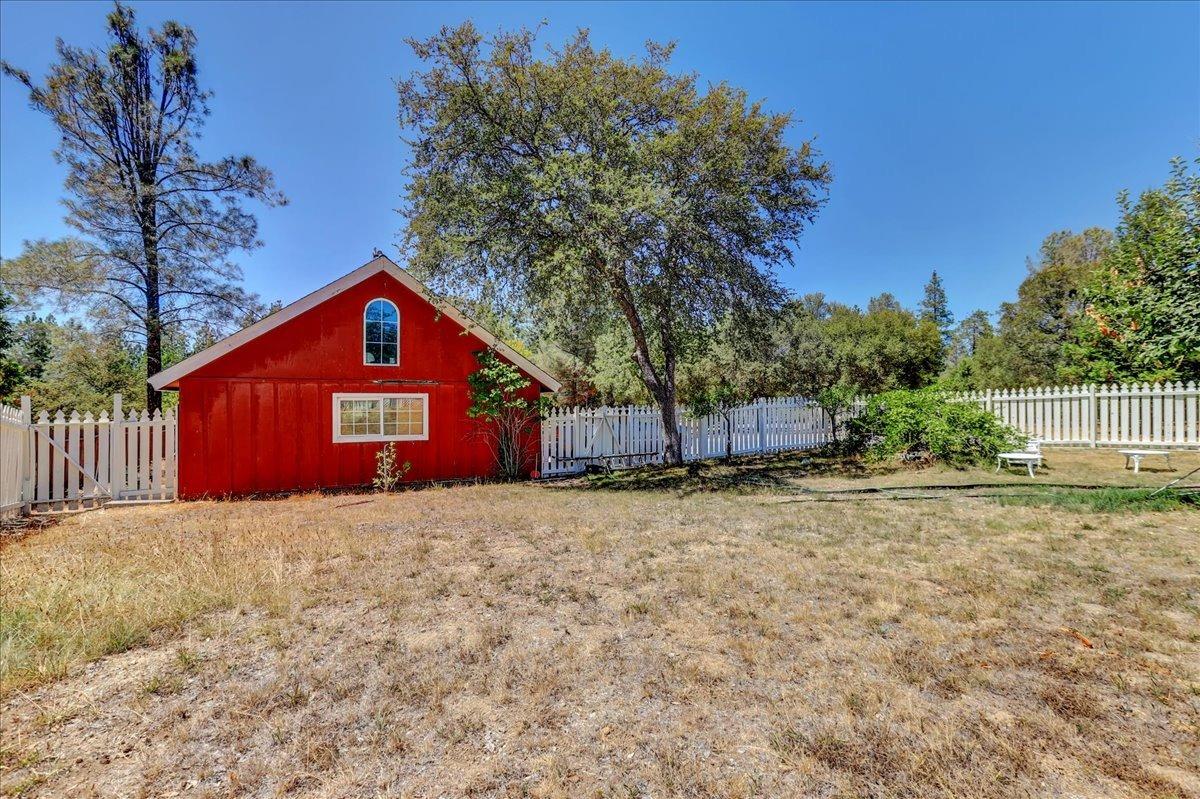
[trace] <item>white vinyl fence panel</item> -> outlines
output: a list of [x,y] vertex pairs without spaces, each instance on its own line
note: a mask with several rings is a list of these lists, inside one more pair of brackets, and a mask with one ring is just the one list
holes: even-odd
[[177,422],[175,412],[123,412],[119,395],[115,397],[112,415],[105,411],[97,418],[90,412],[40,412],[35,419],[31,418],[28,398],[23,398],[21,410],[0,405],[0,416],[3,450],[0,456],[0,501],[5,513],[28,511],[64,511],[96,506],[110,501],[167,500],[175,497],[177,462]]
[[[1146,446],[1200,448],[1200,391],[1194,382],[1161,384],[1089,385],[978,392],[958,395],[959,400],[978,402],[1014,428],[1048,444],[1094,446]],[[565,408],[552,410],[542,424],[541,472],[547,476],[581,472],[590,462],[618,468],[662,462],[663,446],[661,421],[657,408],[640,406],[594,408]],[[693,419],[680,412],[679,419],[685,461],[724,455],[727,432],[732,427],[733,453],[742,455],[806,449],[828,443],[832,438],[828,416],[813,403],[797,396],[762,400],[731,410],[727,416],[719,414]]]

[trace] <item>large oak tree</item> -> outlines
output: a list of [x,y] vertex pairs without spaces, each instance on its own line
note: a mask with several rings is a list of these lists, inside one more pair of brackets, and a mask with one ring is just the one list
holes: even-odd
[[[227,259],[234,250],[258,247],[256,218],[240,204],[247,198],[271,205],[286,201],[275,189],[272,173],[247,155],[233,156],[210,162],[201,160],[194,146],[208,112],[209,95],[197,84],[196,37],[190,29],[173,21],[144,34],[137,28],[133,9],[118,3],[106,19],[110,41],[105,52],[57,43],[58,59],[41,85],[34,82],[27,72],[4,62],[3,71],[27,87],[32,107],[50,117],[62,137],[55,156],[67,166],[67,223],[81,235],[75,239],[29,242],[21,256],[5,263],[5,280],[15,294],[45,293],[74,312],[85,306],[93,320],[145,338],[147,377],[163,367],[163,338],[166,328],[205,324],[223,326],[246,315],[256,301],[240,288],[241,270]],[[161,396],[147,384],[147,408],[160,408]]]
[[670,45],[649,44],[641,58],[625,60],[594,46],[583,30],[559,48],[539,48],[534,32],[524,30],[485,38],[469,23],[410,44],[428,68],[398,82],[400,122],[410,133],[413,156],[405,215],[411,263],[437,287],[460,296],[483,284],[509,302],[529,304],[549,327],[624,324],[630,332],[631,357],[663,416],[666,462],[682,461],[676,414],[676,368],[719,318],[777,304],[782,296],[773,269],[792,260],[792,245],[822,205],[831,173],[807,141],[794,148],[785,142],[790,115],[767,112],[744,91],[723,83],[700,88],[696,76],[669,72]]

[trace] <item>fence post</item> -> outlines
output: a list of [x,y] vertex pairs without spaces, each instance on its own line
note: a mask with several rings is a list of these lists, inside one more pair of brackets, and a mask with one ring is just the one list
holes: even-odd
[[621,408],[619,414],[619,418],[622,419],[623,439],[623,449],[626,455],[624,462],[625,466],[630,467],[634,465],[633,460],[630,455],[633,451],[633,436],[632,429],[633,425],[632,416],[632,410],[630,406],[626,405]]
[[113,412],[110,427],[110,436],[109,455],[110,459],[109,478],[110,483],[109,487],[110,499],[118,500],[125,487],[125,438],[123,425],[125,420],[122,404],[122,396],[119,392],[113,396]]
[[1089,422],[1088,439],[1090,447],[1095,448],[1097,445],[1097,427],[1099,422],[1096,385],[1093,383],[1088,385],[1089,399],[1089,409],[1088,414]]
[[572,418],[572,441],[571,445],[572,467],[575,466],[576,459],[582,457],[582,443],[583,437],[581,416],[579,407],[576,405]]
[[33,495],[32,472],[35,450],[35,441],[36,437],[32,425],[31,396],[23,395],[20,401],[21,422],[24,427],[24,444],[21,449],[21,497],[22,505],[21,514],[28,515],[31,511]]
[[765,402],[765,398],[759,398],[756,403],[755,408],[756,412],[757,448],[759,454],[766,453],[765,420],[765,410],[764,406]]

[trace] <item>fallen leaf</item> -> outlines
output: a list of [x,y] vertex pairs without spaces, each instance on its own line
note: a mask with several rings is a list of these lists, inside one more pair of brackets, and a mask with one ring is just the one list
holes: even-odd
[[1084,646],[1089,649],[1093,649],[1094,645],[1091,641],[1076,630],[1072,628],[1062,627],[1062,631],[1071,635],[1079,641]]

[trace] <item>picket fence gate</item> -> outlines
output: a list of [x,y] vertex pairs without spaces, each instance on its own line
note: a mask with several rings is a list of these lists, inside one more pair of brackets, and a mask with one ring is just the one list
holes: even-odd
[[0,405],[0,514],[11,515],[36,511],[61,511],[76,510],[114,502],[169,500],[175,497],[177,477],[177,422],[174,410],[135,413],[122,411],[121,395],[115,395],[111,417],[106,410],[97,418],[91,413],[57,411],[53,416],[44,410],[32,419],[30,399],[23,396],[20,409]]
[[[1194,382],[1161,384],[1087,385],[992,391],[957,394],[955,399],[977,402],[1016,429],[1047,444],[1078,446],[1149,446],[1187,448],[1200,448],[1200,390]],[[541,474],[551,476],[581,472],[592,463],[619,468],[662,462],[663,443],[662,426],[658,409],[647,406],[553,409],[542,423]],[[732,425],[734,454],[761,454],[819,446],[833,440],[829,417],[812,402],[798,396],[761,400],[728,411]],[[678,415],[685,461],[721,456],[725,453],[726,421],[722,414],[690,419],[681,409]],[[863,407],[866,400],[858,400],[850,415]]]

